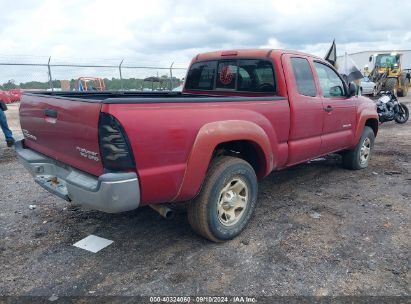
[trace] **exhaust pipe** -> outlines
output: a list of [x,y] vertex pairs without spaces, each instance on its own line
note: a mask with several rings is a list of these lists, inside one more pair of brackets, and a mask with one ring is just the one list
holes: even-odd
[[156,211],[163,217],[167,219],[171,219],[175,214],[174,210],[173,210],[165,205],[161,204],[156,204],[154,205],[149,205],[149,207],[150,207]]

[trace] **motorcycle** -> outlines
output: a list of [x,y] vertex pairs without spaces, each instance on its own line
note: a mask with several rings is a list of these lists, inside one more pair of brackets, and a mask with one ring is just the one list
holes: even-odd
[[395,95],[393,91],[386,91],[381,93],[381,95],[376,102],[378,115],[379,115],[379,119],[380,123],[395,120],[396,123],[403,124],[408,121],[409,116],[409,112],[408,108],[404,103],[400,103]]

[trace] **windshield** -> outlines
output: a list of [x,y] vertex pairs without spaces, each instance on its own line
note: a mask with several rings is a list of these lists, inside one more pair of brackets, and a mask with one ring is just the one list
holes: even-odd
[[387,54],[380,54],[382,55],[378,55],[376,59],[376,66],[383,67],[388,67],[393,68],[394,66],[394,64],[398,64],[399,58],[398,56]]

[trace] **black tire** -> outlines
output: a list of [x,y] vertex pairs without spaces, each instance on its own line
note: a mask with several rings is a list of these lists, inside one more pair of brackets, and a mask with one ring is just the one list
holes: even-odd
[[404,87],[404,96],[402,97],[406,97],[408,94],[409,89],[410,85],[410,81],[407,77],[405,80]]
[[395,121],[399,124],[403,124],[407,122],[409,118],[409,110],[407,106],[403,103],[400,103],[399,105],[401,108],[403,113],[398,115],[395,117]]
[[399,97],[406,97],[408,93],[409,81],[409,79],[408,78],[404,78],[402,81],[402,87],[401,85],[402,89],[400,90],[398,90],[397,95]]
[[[358,170],[363,169],[367,167],[370,159],[371,158],[375,140],[375,135],[373,130],[369,127],[365,125],[362,136],[357,144],[352,150],[346,151],[343,154],[343,167],[353,170]],[[364,162],[362,151],[363,146],[366,142],[366,140],[369,140],[369,152]]]
[[397,79],[395,78],[387,78],[385,82],[384,89],[386,91],[395,91],[395,88],[397,84]]
[[[212,161],[209,168],[202,188],[200,194],[188,205],[188,219],[191,226],[195,232],[207,239],[214,242],[221,242],[232,239],[241,233],[252,216],[256,204],[258,188],[257,179],[255,172],[249,163],[241,159],[227,156],[223,156],[217,158]],[[236,209],[230,205],[225,206],[235,214],[239,213],[238,219],[235,215],[232,220],[236,219],[237,221],[228,226],[223,223],[224,219],[224,214],[227,224],[231,216],[223,212],[219,216],[222,204],[220,204],[227,192],[222,192],[224,188],[232,185],[236,186],[237,181],[242,187],[243,183],[247,188],[241,197],[240,194],[236,196],[239,199],[245,195],[248,199],[243,199],[244,208],[239,207]]]

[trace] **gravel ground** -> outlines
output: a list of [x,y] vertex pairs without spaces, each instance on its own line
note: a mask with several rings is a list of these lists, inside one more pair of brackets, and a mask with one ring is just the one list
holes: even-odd
[[[293,295],[385,295],[410,295],[411,279],[410,265],[411,213],[411,122],[404,125],[389,123],[382,125],[376,142],[375,153],[368,169],[360,171],[348,171],[341,168],[339,156],[331,156],[270,175],[261,182],[256,213],[246,230],[234,240],[223,244],[210,243],[192,232],[184,214],[178,214],[173,220],[165,220],[148,207],[131,212],[113,215],[79,209],[50,194],[37,185],[17,160],[13,149],[7,149],[0,137],[0,295],[56,295],[60,296],[103,295]],[[92,233],[115,241],[112,245],[95,254],[76,248],[71,245]],[[16,104],[7,112],[13,129],[18,130]],[[28,205],[37,205],[32,211]]]

